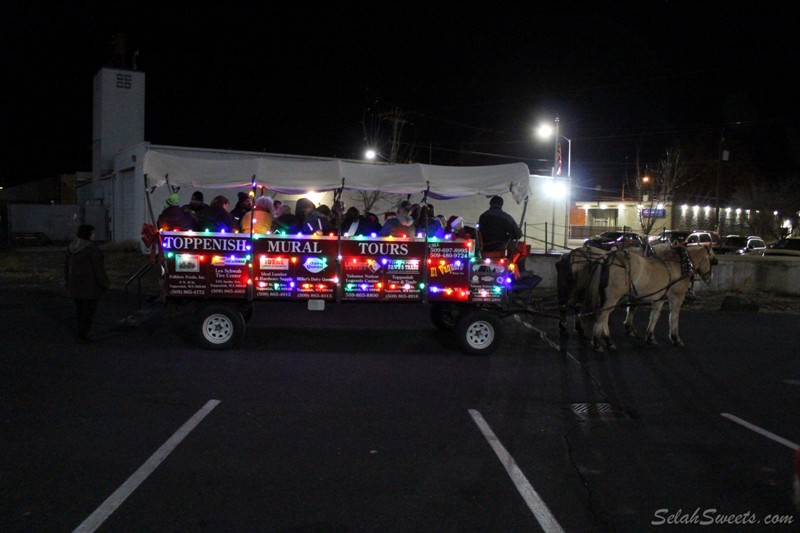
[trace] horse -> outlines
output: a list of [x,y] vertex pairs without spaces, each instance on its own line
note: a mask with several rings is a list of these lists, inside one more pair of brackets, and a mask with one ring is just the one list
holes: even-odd
[[652,307],[646,333],[647,344],[656,344],[654,329],[665,301],[669,301],[669,337],[675,346],[684,346],[678,331],[680,309],[695,274],[708,284],[711,280],[713,267],[717,262],[711,249],[703,246],[695,246],[674,248],[664,245],[656,247],[656,254],[651,256],[626,250],[611,252],[606,256],[600,268],[594,268],[587,291],[587,306],[594,311],[595,319],[592,334],[593,349],[603,352],[603,344],[612,350],[617,348],[610,336],[608,325],[609,314],[627,297],[627,304],[649,303]]
[[[563,254],[556,263],[557,279],[557,289],[559,309],[559,328],[561,332],[567,332],[567,310],[572,307],[574,315],[574,328],[582,338],[590,327],[591,313],[581,313],[582,305],[585,304],[586,292],[593,271],[601,266],[609,252],[596,247],[584,246]],[[625,322],[626,333],[630,336],[637,336],[633,323],[635,312],[635,306],[626,305],[627,310]],[[626,248],[631,253],[644,253],[663,254],[667,247],[656,246],[647,251],[639,247]]]
[[601,266],[608,252],[595,247],[583,246],[562,255],[555,265],[557,273],[557,290],[559,310],[559,329],[563,332],[567,332],[567,309],[572,308],[574,316],[574,329],[583,337],[587,328],[583,326],[588,323],[587,317],[581,314],[581,306],[585,299],[589,280],[594,269]]

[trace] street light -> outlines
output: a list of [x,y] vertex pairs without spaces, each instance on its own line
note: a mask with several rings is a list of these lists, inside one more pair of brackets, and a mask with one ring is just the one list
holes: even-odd
[[650,201],[649,200],[649,194],[645,193],[646,188],[650,183],[651,179],[650,177],[645,175],[641,179],[642,184],[641,187],[641,198],[642,202]]
[[382,160],[387,162],[391,161],[379,152],[373,149],[367,148],[364,154],[365,159],[372,161]]
[[571,177],[571,140],[559,132],[559,124],[560,120],[557,116],[555,119],[555,126],[553,126],[548,123],[541,123],[537,129],[537,134],[541,139],[549,140],[552,136],[554,140],[554,164],[552,168],[552,172],[554,177],[561,174],[560,169],[557,170],[560,150],[560,139],[566,140],[568,144],[567,178]]

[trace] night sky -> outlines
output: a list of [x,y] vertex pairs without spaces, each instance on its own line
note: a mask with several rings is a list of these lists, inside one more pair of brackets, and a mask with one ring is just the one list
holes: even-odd
[[[698,2],[534,3],[528,8],[448,3],[446,8],[400,3],[358,9],[333,3],[333,7],[232,7],[220,2],[211,7],[150,8],[128,3],[124,11],[77,2],[38,7],[31,2],[0,2],[3,107],[1,186],[91,168],[92,80],[98,69],[112,61],[112,34],[125,32],[130,52],[138,50],[137,67],[146,73],[146,141],[159,144],[361,159],[365,145],[363,122],[378,113],[399,109],[407,121],[400,139],[415,161],[437,164],[493,164],[524,161],[534,173],[549,173],[553,147],[531,135],[537,122],[559,116],[562,134],[572,139],[572,173],[577,185],[619,188],[623,176],[633,172],[638,146],[640,158],[653,160],[671,143],[699,139],[712,152],[723,126],[738,155],[745,152],[766,175],[797,174],[799,125],[796,99],[800,93],[796,20],[782,4],[760,3],[738,8],[722,2]],[[382,121],[381,132],[388,137],[389,121]]]

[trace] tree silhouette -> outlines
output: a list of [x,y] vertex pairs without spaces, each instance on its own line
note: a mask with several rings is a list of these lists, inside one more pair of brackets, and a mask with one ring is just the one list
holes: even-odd
[[[645,185],[641,179],[637,180],[637,187],[643,201],[639,213],[639,219],[643,234],[649,235],[657,221],[655,216],[645,216],[645,210],[649,210],[650,214],[657,208],[658,204],[664,204],[672,199],[676,190],[686,187],[696,176],[690,171],[691,167],[679,148],[667,148],[663,158],[650,169],[646,169],[646,173],[649,180]],[[643,200],[646,195],[648,200]],[[644,175],[640,171],[639,176]]]

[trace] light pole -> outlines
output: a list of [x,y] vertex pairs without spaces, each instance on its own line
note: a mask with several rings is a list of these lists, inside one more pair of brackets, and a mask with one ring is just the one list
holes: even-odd
[[[549,139],[553,134],[554,144],[554,163],[552,168],[553,186],[553,192],[551,195],[553,199],[551,227],[551,243],[554,243],[555,223],[555,203],[558,198],[565,196],[563,185],[559,186],[556,183],[556,178],[561,175],[561,150],[560,139],[567,140],[568,146],[567,179],[571,179],[571,140],[560,133],[560,118],[556,117],[554,127],[546,123],[542,123],[537,130],[538,136],[544,139]],[[566,248],[566,241],[567,235],[566,229],[569,224],[569,200],[567,201],[565,220],[564,244]],[[547,245],[544,250],[547,252]]]
[[724,141],[725,128],[723,128],[720,135],[719,148],[718,153],[716,175],[715,198],[715,232],[721,233],[719,194],[719,190],[721,171],[721,163],[729,160],[729,153],[724,148],[725,139]]

